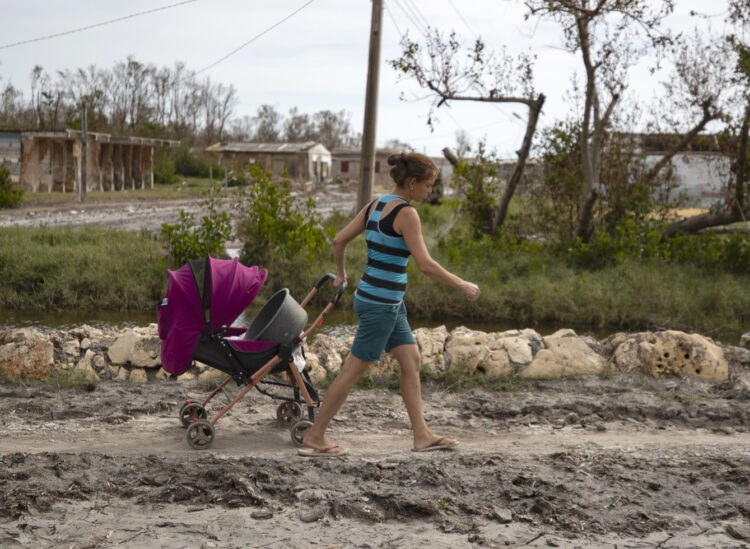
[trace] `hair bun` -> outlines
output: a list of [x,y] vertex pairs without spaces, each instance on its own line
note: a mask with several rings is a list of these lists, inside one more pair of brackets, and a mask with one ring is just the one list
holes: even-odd
[[388,165],[393,166],[397,165],[400,162],[405,162],[406,160],[404,157],[403,153],[396,153],[390,155],[387,160]]

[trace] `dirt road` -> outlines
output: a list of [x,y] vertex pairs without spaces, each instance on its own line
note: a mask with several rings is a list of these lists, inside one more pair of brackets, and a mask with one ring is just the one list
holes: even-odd
[[409,424],[399,395],[385,391],[355,391],[333,424],[330,437],[351,449],[347,455],[333,460],[298,457],[286,428],[276,424],[274,400],[254,391],[216,424],[216,438],[210,450],[190,450],[177,414],[182,401],[204,395],[205,386],[164,382],[139,385],[105,381],[90,392],[54,391],[41,387],[0,386],[0,547],[238,547],[405,548],[428,547],[694,547],[735,548],[750,547],[750,393],[744,377],[715,386],[691,378],[679,382],[618,375],[538,382],[513,392],[491,393],[480,389],[454,395],[426,386],[426,417],[436,431],[461,439],[460,452],[411,453]]
[[[114,194],[106,199],[87,199],[85,203],[69,202],[45,205],[23,205],[19,208],[0,210],[0,227],[13,225],[22,226],[73,226],[78,227],[87,225],[102,226],[125,230],[146,230],[152,232],[159,232],[163,223],[176,224],[179,220],[179,209],[200,218],[202,197],[193,197],[181,199],[129,199],[123,194],[116,196]],[[350,212],[356,206],[356,188],[351,184],[338,184],[322,185],[309,183],[295,183],[292,193],[298,198],[301,204],[311,196],[316,202],[316,210],[323,215],[329,214],[334,210]]]

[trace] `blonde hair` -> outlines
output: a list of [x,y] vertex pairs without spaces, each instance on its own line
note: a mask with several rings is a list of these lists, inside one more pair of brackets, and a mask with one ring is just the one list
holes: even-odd
[[399,187],[404,186],[406,180],[410,178],[414,178],[418,181],[423,181],[437,175],[438,169],[434,162],[428,156],[415,152],[399,153],[390,155],[387,160],[388,164],[393,167],[390,170],[390,176]]

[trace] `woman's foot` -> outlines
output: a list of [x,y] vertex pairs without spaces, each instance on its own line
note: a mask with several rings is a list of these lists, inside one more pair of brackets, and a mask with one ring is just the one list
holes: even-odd
[[444,436],[440,436],[430,433],[430,436],[420,437],[419,441],[415,436],[413,451],[417,452],[421,452],[437,450],[453,450],[459,445],[458,441]]
[[310,456],[327,456],[340,455],[347,452],[346,448],[334,443],[324,436],[319,438],[311,436],[308,433],[303,439],[302,443],[304,447],[297,452],[301,455]]
[[298,455],[309,457],[335,457],[343,455],[347,453],[348,449],[335,444],[325,448],[314,448],[304,447],[298,449]]

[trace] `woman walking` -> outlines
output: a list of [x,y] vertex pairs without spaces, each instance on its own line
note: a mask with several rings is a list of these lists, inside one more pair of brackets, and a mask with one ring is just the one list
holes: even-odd
[[419,214],[410,204],[411,200],[421,202],[429,195],[438,170],[430,158],[418,153],[402,153],[389,156],[390,174],[395,184],[393,191],[363,208],[349,224],[335,236],[332,247],[337,270],[336,287],[347,281],[345,265],[345,248],[357,236],[365,231],[368,251],[368,262],[355,294],[354,306],[359,322],[351,351],[338,375],[327,391],[316,420],[304,437],[300,455],[312,457],[330,457],[344,454],[347,449],[329,440],[326,435],[327,426],[348,396],[353,386],[372,363],[380,359],[383,350],[391,353],[400,363],[400,390],[413,430],[413,451],[422,451],[454,448],[459,442],[444,436],[439,436],[429,429],[423,416],[420,377],[421,358],[409,325],[403,300],[407,279],[406,269],[409,255],[413,256],[420,271],[434,280],[459,289],[471,302],[479,298],[480,290],[477,285],[463,280],[445,269],[430,256],[423,239]]

